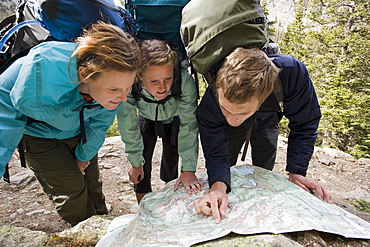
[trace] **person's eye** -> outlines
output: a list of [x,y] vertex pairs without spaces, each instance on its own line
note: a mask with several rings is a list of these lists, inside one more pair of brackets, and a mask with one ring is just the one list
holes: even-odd
[[155,84],[158,83],[158,80],[154,80],[150,81],[151,84]]
[[109,89],[109,90],[114,92],[118,90],[117,88],[113,88]]
[[164,79],[167,81],[170,81],[172,78],[173,77],[169,77]]

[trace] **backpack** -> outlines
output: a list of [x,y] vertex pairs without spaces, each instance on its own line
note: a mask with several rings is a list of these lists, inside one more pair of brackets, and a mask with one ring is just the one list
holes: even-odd
[[[237,47],[256,47],[262,49],[268,54],[274,54],[279,52],[278,45],[269,39],[267,19],[261,6],[259,0],[230,0],[226,1],[210,0],[192,0],[183,8],[182,15],[182,20],[180,30],[181,37],[191,64],[196,73],[202,74],[210,85],[214,84],[216,78],[216,74],[225,58],[228,55]],[[279,82],[274,91],[279,102],[283,100],[282,92],[280,83]],[[209,6],[218,6],[211,10]],[[208,11],[203,10],[208,9]]]
[[186,59],[186,53],[181,40],[180,31],[180,27],[182,16],[181,12],[183,8],[190,0],[125,0],[125,7],[131,14],[135,20],[137,31],[136,35],[138,39],[158,39],[167,41],[173,50],[178,51],[180,62]]
[[65,41],[72,41],[79,36],[84,28],[100,20],[116,25],[132,35],[136,34],[136,27],[133,19],[130,13],[126,10],[115,5],[113,0],[76,0],[72,1],[68,0],[20,0],[15,14],[3,20],[0,24],[1,31],[0,50],[1,50],[0,65],[3,64],[16,54],[23,50],[30,48],[44,41],[50,40]]
[[[166,41],[172,49],[177,52],[179,60],[179,66],[174,71],[174,80],[171,89],[171,93],[166,98],[159,101],[154,101],[141,94],[141,87],[140,82],[136,82],[132,87],[131,94],[137,100],[143,100],[149,103],[157,104],[155,120],[155,134],[161,137],[164,135],[163,126],[163,122],[157,121],[158,113],[158,108],[160,104],[164,104],[172,97],[178,100],[181,98],[181,86],[182,82],[181,75],[181,68],[188,66],[186,51],[182,42],[180,34],[180,27],[182,16],[181,12],[183,8],[190,0],[125,0],[125,7],[131,14],[135,20],[137,31],[136,36],[138,41],[148,39],[157,39]],[[173,123],[174,130],[179,124],[179,118],[174,116]],[[173,144],[176,142],[172,136],[171,143]]]
[[181,12],[183,8],[190,0],[125,0],[125,7],[131,14],[135,20],[137,32],[136,35],[138,41],[148,39],[158,39],[166,41],[172,49],[177,52],[179,59],[179,68],[175,70],[174,82],[171,88],[171,94],[161,101],[152,101],[146,98],[140,93],[141,87],[136,82],[132,89],[131,93],[136,100],[142,99],[149,103],[165,104],[169,98],[174,97],[178,100],[181,96],[181,67],[187,67],[187,59],[186,52],[181,39],[180,32],[180,27],[182,16]]
[[258,0],[229,0],[225,1],[211,0],[191,0],[184,8],[182,14],[181,33],[181,37],[186,49],[187,54],[196,72],[203,74],[210,72],[213,66],[220,62],[237,47],[257,47],[263,49],[267,47],[269,42],[268,33],[268,23],[263,10]]
[[0,24],[0,66],[1,66],[12,57],[22,51],[30,47],[32,47],[46,40],[49,35],[49,31],[44,28],[39,20],[42,18],[36,10],[40,7],[39,6],[38,2],[32,1],[20,1],[17,6],[14,14],[11,15],[4,19]]
[[[261,6],[259,0],[229,0],[225,1],[213,0],[191,0],[184,8],[182,12],[181,37],[191,64],[195,72],[203,75],[210,86],[214,86],[216,79],[216,75],[224,60],[236,47],[256,47],[262,49],[268,54],[276,53],[279,50],[277,45],[269,39],[267,19]],[[280,103],[284,98],[282,87],[280,81],[276,83],[274,90],[262,104],[260,111],[280,111]],[[246,153],[252,130],[251,127],[247,133],[246,142],[241,161],[245,160]],[[210,6],[218,6],[211,9]]]
[[[0,24],[0,74],[3,72],[18,58],[26,55],[32,47],[42,42],[50,40],[63,41],[72,41],[80,35],[84,28],[100,20],[116,25],[124,30],[134,36],[136,32],[136,28],[135,23],[130,13],[126,10],[115,5],[113,0],[76,0],[72,1],[68,0],[20,0],[16,10],[16,13],[4,19]],[[26,168],[22,139],[17,147],[20,155],[21,166]],[[4,181],[10,182],[9,176],[8,165],[5,168]]]

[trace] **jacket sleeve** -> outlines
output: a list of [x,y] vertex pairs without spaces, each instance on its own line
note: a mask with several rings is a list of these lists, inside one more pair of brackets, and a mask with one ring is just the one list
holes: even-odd
[[103,144],[105,140],[106,136],[106,132],[112,124],[117,110],[112,110],[100,109],[99,113],[85,120],[85,130],[87,141],[85,144],[79,143],[75,151],[76,159],[83,161],[88,161],[92,159],[96,155]]
[[23,135],[24,130],[26,125],[26,116],[22,114],[18,111],[3,97],[0,92],[1,97],[0,98],[0,178],[4,174],[6,165],[11,159],[12,155],[20,141]]
[[0,76],[0,177],[4,174],[6,165],[9,161],[11,159],[12,155],[23,135],[26,123],[26,116],[22,114],[19,110],[14,107],[10,95],[10,93],[13,87],[15,81],[18,75],[18,72],[21,66],[20,59],[17,61],[10,67],[4,72]]
[[227,186],[227,193],[231,191],[230,182],[230,165],[229,158],[230,156],[227,142],[226,121],[213,95],[212,88],[208,87],[197,110],[197,118],[202,146],[205,159],[209,183],[210,188],[216,181],[224,182]]
[[117,116],[118,126],[121,138],[125,145],[125,152],[132,166],[137,167],[141,166],[145,163],[144,161],[144,157],[142,156],[143,152],[144,146],[141,133],[139,127],[137,117],[137,111],[136,100],[129,93],[127,102],[122,102],[118,109]]
[[283,107],[284,107],[283,113],[289,120],[289,127],[290,131],[288,139],[287,160],[287,165],[286,170],[289,172],[305,176],[314,148],[315,141],[317,136],[317,131],[319,123],[321,117],[321,113],[318,101],[313,84],[310,78],[307,70],[304,64],[293,57],[287,56],[290,59],[285,61],[282,65],[277,65],[283,69],[279,76],[284,88],[284,94],[285,94]]
[[198,92],[196,88],[196,85],[193,79],[186,71],[182,71],[182,92],[178,107],[178,112],[180,119],[180,125],[178,139],[178,148],[179,156],[181,157],[182,165],[181,171],[196,171],[198,156],[199,145],[198,134],[198,127],[196,117],[197,102],[197,98]]

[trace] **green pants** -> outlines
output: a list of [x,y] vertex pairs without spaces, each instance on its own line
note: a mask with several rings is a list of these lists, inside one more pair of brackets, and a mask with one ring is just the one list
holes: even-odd
[[90,164],[85,171],[86,175],[84,177],[78,168],[74,151],[80,140],[80,135],[75,137],[63,140],[41,138],[24,135],[23,139],[25,150],[25,155],[28,167],[32,170],[47,196],[53,203],[59,215],[67,222],[73,226],[93,215],[100,214],[108,214],[104,195],[102,191],[102,183],[99,174],[97,154],[90,162]]

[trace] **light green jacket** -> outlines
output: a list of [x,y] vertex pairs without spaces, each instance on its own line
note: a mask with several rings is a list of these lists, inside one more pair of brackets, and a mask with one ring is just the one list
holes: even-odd
[[[164,124],[171,122],[174,116],[179,116],[180,120],[180,125],[178,139],[178,150],[182,163],[181,171],[196,171],[198,155],[198,128],[195,114],[197,106],[197,92],[196,85],[193,79],[186,70],[183,70],[181,76],[182,76],[181,91],[181,99],[178,100],[173,97],[164,104],[159,106],[158,117],[158,121],[163,121]],[[137,101],[130,93],[127,102],[122,102],[117,113],[118,126],[120,131],[122,141],[125,143],[125,151],[132,166],[138,167],[144,164],[143,150],[144,146],[137,120],[138,112],[142,117],[155,121],[156,103],[148,103],[141,99]],[[146,97],[155,100],[151,95]]]

